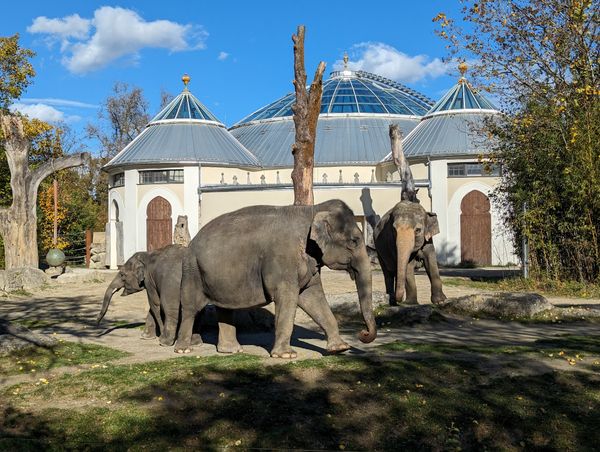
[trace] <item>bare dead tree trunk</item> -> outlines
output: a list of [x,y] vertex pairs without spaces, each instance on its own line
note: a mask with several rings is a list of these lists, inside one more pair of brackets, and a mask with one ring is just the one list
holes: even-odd
[[402,183],[402,187],[401,200],[408,200],[414,202],[418,202],[416,189],[411,169],[405,157],[402,146],[402,134],[398,125],[396,124],[390,124],[389,129],[393,160],[398,169]]
[[313,184],[314,151],[317,123],[321,105],[322,87],[322,78],[326,65],[323,61],[319,63],[308,94],[306,88],[306,75],[304,61],[304,41],[305,27],[301,25],[297,30],[297,34],[291,36],[294,43],[294,68],[295,78],[293,82],[295,87],[296,101],[292,108],[295,127],[295,142],[292,146],[292,151],[294,158],[294,167],[291,175],[294,188],[294,205],[314,205]]
[[38,267],[37,232],[37,215],[36,208],[38,187],[42,180],[56,171],[71,167],[82,165],[89,157],[88,153],[75,154],[58,158],[47,162],[32,170],[28,166],[29,141],[24,133],[21,118],[13,116],[0,116],[0,122],[7,159],[11,175],[11,184],[13,199],[11,206],[7,208],[0,208],[0,234],[4,240],[6,269],[21,267]]

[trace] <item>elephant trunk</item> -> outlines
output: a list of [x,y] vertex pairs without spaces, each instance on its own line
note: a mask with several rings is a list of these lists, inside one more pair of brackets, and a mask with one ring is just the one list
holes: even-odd
[[414,231],[410,228],[397,228],[396,233],[397,269],[395,295],[395,299],[397,303],[401,303],[403,300],[405,289],[406,271],[409,259],[414,249],[415,241]]
[[360,341],[364,343],[370,343],[377,337],[377,330],[373,311],[372,294],[372,278],[369,257],[365,247],[356,261],[356,265],[353,265],[355,272],[355,281],[359,298],[360,310],[367,328],[367,330],[362,330],[359,335]]
[[123,288],[124,284],[119,274],[117,274],[111,283],[106,290],[104,296],[102,308],[96,320],[96,322],[98,325],[106,313],[113,295],[114,293]]

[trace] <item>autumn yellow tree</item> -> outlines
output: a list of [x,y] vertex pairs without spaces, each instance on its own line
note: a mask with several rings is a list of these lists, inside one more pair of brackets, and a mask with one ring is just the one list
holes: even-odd
[[531,252],[530,259],[534,276],[556,280],[600,281],[600,0],[463,0],[462,16],[459,21],[441,13],[433,19],[439,24],[438,34],[447,41],[451,57],[470,59],[474,68],[472,74],[480,84],[496,94],[507,114],[488,124],[493,159],[503,166],[502,181],[495,198],[504,208],[506,224],[514,231],[516,249],[520,248],[521,238],[527,238]]
[[83,164],[90,156],[84,153],[55,157],[36,162],[33,151],[38,143],[43,143],[47,139],[51,139],[47,133],[38,134],[36,139],[32,140],[30,127],[35,127],[34,123],[8,112],[8,108],[11,102],[19,97],[25,88],[29,85],[34,74],[29,58],[33,57],[33,52],[19,46],[17,34],[11,38],[0,38],[0,148],[2,157],[0,161],[4,161],[10,175],[10,196],[3,197],[3,204],[0,208],[0,235],[4,243],[5,265],[7,269],[26,266],[38,267],[37,228],[37,196],[39,185],[46,177],[59,170]]

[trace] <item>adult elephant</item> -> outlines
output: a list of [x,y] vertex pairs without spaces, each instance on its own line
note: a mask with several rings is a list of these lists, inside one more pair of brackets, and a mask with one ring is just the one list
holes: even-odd
[[[221,308],[237,309],[261,306],[273,302],[275,306],[275,342],[271,352],[272,357],[295,358],[297,353],[290,346],[296,308],[300,306],[326,333],[328,352],[342,352],[350,347],[340,336],[337,322],[326,300],[321,281],[320,270],[323,265],[336,270],[346,270],[355,279],[362,315],[367,327],[358,337],[365,343],[375,340],[376,328],[372,306],[372,286],[370,264],[362,234],[357,227],[352,210],[340,200],[333,200],[313,206],[251,206],[220,216],[203,227],[189,245],[184,258],[181,298],[182,318],[175,351],[179,353],[189,353],[194,316],[209,302]],[[230,341],[228,345],[231,349],[240,348],[231,325],[219,323],[220,331]]]
[[[146,318],[145,327],[141,337],[145,339],[155,339],[158,328],[161,345],[172,345],[175,339],[180,307],[180,290],[182,275],[182,264],[185,247],[178,245],[170,245],[151,252],[138,252],[126,261],[106,290],[101,311],[96,319],[99,324],[107,312],[113,295],[122,288],[122,296],[126,296],[146,289],[149,306],[149,311]],[[161,310],[164,315],[164,324],[162,319]]]
[[426,211],[417,201],[403,200],[397,204],[383,216],[374,229],[374,240],[380,264],[384,275],[386,290],[390,298],[390,304],[394,305],[402,302],[406,293],[406,304],[417,304],[417,291],[414,274],[414,270],[417,260],[422,260],[428,275],[431,285],[431,302],[439,303],[446,299],[443,289],[436,258],[436,254],[432,239],[439,231],[439,227],[436,214]]

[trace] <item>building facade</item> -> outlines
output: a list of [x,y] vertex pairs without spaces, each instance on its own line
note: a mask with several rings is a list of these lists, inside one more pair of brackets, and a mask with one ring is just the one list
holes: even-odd
[[[419,198],[424,207],[437,213],[442,233],[435,238],[440,262],[448,264],[470,261],[483,265],[516,262],[509,237],[501,233],[499,214],[489,205],[489,194],[498,181],[497,169],[487,167],[478,161],[487,152],[478,127],[484,119],[500,113],[485,99],[473,91],[464,77],[437,103],[403,85],[370,73],[346,70],[335,72],[325,81],[315,147],[314,192],[316,203],[335,198],[342,199],[351,207],[369,242],[370,232],[378,219],[400,200],[400,180],[390,157],[389,124],[398,124],[403,132],[403,145],[419,190]],[[173,227],[179,215],[187,215],[192,238],[205,223],[222,214],[249,205],[287,205],[293,203],[291,147],[295,134],[291,108],[295,94],[288,94],[251,114],[228,129],[188,90],[189,77],[184,76],[185,89],[153,118],[144,131],[103,168],[109,173],[109,222],[107,226],[107,265],[114,269],[137,251],[155,249],[172,242]]]

